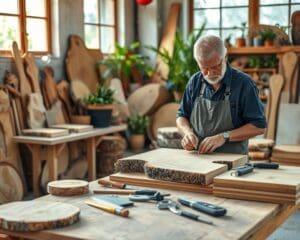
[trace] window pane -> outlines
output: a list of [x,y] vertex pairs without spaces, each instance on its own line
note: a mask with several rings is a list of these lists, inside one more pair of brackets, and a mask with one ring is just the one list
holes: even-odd
[[236,6],[248,6],[248,0],[222,0],[222,5],[223,7]]
[[112,0],[101,0],[100,8],[101,10],[101,15],[100,13],[101,19],[101,24],[105,24],[114,25],[114,1]]
[[291,0],[292,3],[300,3],[300,0]]
[[223,28],[222,33],[222,39],[225,40],[227,38],[229,38],[229,42],[232,44],[230,45],[234,45],[235,44],[235,40],[237,33],[236,34],[236,29],[228,29],[224,30]]
[[110,53],[114,52],[115,39],[114,32],[114,28],[110,27],[101,27],[101,48],[100,48],[102,52],[106,53]]
[[220,15],[218,9],[208,9],[204,10],[194,11],[194,27],[196,28],[200,28],[202,24],[206,21],[206,28],[219,28]]
[[1,16],[0,17],[0,30],[1,28],[0,35],[0,50],[6,49],[11,49],[12,45],[12,41],[17,41],[17,42],[20,47],[20,41],[19,37],[20,35],[20,31],[17,17]]
[[28,50],[31,51],[48,51],[47,46],[47,37],[46,31],[47,27],[46,25],[46,21],[44,20],[37,19],[27,18],[27,32],[28,46]]
[[219,30],[206,29],[205,32],[204,30],[202,36],[208,35],[212,35],[219,36],[220,38],[220,34]]
[[100,48],[99,43],[99,27],[97,26],[87,25],[86,24],[84,29],[85,31],[85,43],[88,48],[97,49],[99,49]]
[[98,1],[96,0],[84,0],[84,22],[89,23],[99,23],[98,8]]
[[260,23],[262,24],[273,25],[278,24],[281,26],[288,26],[288,21],[289,23],[288,16],[288,6],[274,6],[270,7],[260,7]]
[[286,0],[260,0],[260,4],[263,4],[261,5],[266,4],[288,4],[288,1]]
[[235,26],[241,26],[241,23],[246,22],[247,24],[248,20],[248,8],[244,7],[242,8],[223,8],[222,11],[222,27],[225,28],[231,28]]
[[194,8],[206,8],[219,7],[220,5],[220,0],[195,0],[194,3]]
[[45,0],[26,0],[26,15],[29,16],[34,16],[45,17],[46,15],[46,13]]
[[[300,11],[300,5],[291,5],[291,16],[292,14],[292,13],[296,11]],[[299,1],[300,1],[300,0],[299,0]]]
[[10,1],[6,1],[5,4],[2,0],[0,11],[1,13],[5,13],[16,14],[18,13],[18,1],[16,0],[8,0]]

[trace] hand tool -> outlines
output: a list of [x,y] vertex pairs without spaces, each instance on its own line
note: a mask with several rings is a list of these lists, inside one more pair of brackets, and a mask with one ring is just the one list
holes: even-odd
[[200,216],[190,212],[182,210],[180,210],[180,205],[174,201],[170,200],[161,200],[157,205],[160,210],[162,210],[167,209],[176,214],[180,216],[182,216],[188,218],[208,224],[213,225],[213,222],[202,219],[201,218]]
[[123,189],[127,188],[126,184],[118,182],[107,180],[103,179],[99,179],[98,182],[98,184],[100,184],[106,187],[116,188]]
[[136,190],[124,190],[106,189],[97,189],[93,191],[93,193],[98,194],[122,194],[127,195],[131,194],[138,195],[153,195],[158,192],[155,190],[146,189]]
[[194,201],[182,198],[178,198],[178,202],[182,204],[183,205],[190,207],[194,209],[212,216],[217,217],[223,216],[226,214],[227,210],[224,208],[219,206],[204,202],[200,201]]
[[253,171],[254,168],[269,169],[277,169],[279,168],[279,164],[275,163],[267,163],[261,162],[263,163],[248,163],[244,166],[238,167],[235,171],[231,173],[231,175],[236,176],[241,176],[249,173]]
[[164,200],[165,195],[166,196],[170,196],[170,194],[163,194],[159,192],[157,192],[153,195],[129,195],[129,200],[139,202],[145,202],[153,200],[154,201],[158,201],[156,202]]
[[111,213],[125,217],[128,217],[129,215],[129,210],[119,206],[114,206],[111,204],[107,204],[91,201],[93,200],[86,200],[85,203],[89,205],[105,211]]

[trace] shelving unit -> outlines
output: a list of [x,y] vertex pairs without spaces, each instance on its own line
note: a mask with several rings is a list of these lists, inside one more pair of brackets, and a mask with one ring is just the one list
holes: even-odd
[[241,48],[232,47],[228,48],[228,54],[231,55],[253,55],[260,54],[258,55],[269,54],[282,54],[286,52],[291,51],[295,52],[300,53],[300,45],[298,46],[290,46],[272,47],[239,47]]

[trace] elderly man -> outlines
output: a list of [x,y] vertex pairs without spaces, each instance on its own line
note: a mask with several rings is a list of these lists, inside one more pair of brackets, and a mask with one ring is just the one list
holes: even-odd
[[266,127],[266,120],[264,116],[263,106],[258,96],[258,90],[254,82],[249,76],[226,63],[226,55],[227,51],[222,40],[218,37],[214,36],[205,36],[199,38],[194,46],[194,57],[198,64],[200,71],[194,74],[190,79],[188,83],[178,111],[176,120],[177,126],[183,134],[182,145],[185,150],[196,150],[200,153],[221,152],[247,154],[248,150],[248,139],[257,135],[263,134]]

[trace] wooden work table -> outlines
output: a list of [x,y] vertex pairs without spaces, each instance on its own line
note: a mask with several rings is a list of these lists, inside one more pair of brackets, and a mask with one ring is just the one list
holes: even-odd
[[66,143],[75,141],[80,140],[85,140],[87,148],[88,176],[89,181],[96,180],[96,148],[100,142],[103,135],[114,133],[126,130],[127,126],[124,124],[122,125],[111,126],[106,128],[96,128],[90,131],[81,133],[72,133],[66,136],[49,138],[45,137],[25,136],[17,136],[13,137],[13,140],[18,143],[22,143],[26,145],[30,151],[32,155],[33,169],[33,188],[34,196],[37,197],[39,196],[39,179],[41,172],[41,160],[45,159],[48,163],[49,169],[49,181],[56,180],[58,176],[57,171],[58,165],[57,158],[64,147]]
[[[199,213],[204,218],[213,221],[213,226],[191,220],[174,214],[167,210],[158,210],[154,202],[136,203],[134,207],[130,208],[130,213],[129,218],[120,217],[89,206],[83,202],[92,195],[92,190],[100,187],[95,180],[90,185],[90,193],[80,196],[70,197],[45,196],[36,200],[38,201],[47,200],[64,202],[75,205],[81,209],[80,218],[79,222],[67,227],[53,230],[42,231],[34,233],[24,233],[12,232],[0,230],[0,232],[12,236],[33,239],[55,240],[76,239],[128,239],[135,240],[145,239],[149,240],[154,239],[214,239],[264,239],[271,233],[296,210],[296,206],[282,205],[250,201],[233,200],[214,197],[213,195],[194,193],[190,193],[179,191],[163,190],[161,191],[171,193],[171,198],[175,200],[180,196],[199,200],[217,204],[227,209],[227,214],[225,217],[215,218]],[[197,212],[189,208],[183,207],[185,210]]]

